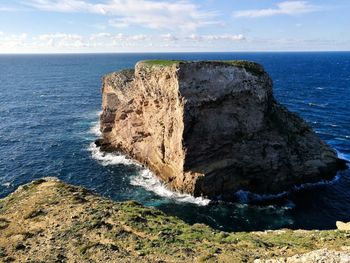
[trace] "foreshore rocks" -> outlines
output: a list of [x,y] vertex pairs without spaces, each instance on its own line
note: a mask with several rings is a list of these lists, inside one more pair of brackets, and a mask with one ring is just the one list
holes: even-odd
[[347,222],[337,221],[336,224],[338,230],[345,231],[350,231],[350,222]]
[[124,70],[103,76],[101,127],[103,137],[99,144],[103,150],[120,151],[146,165],[172,189],[200,196],[230,198],[236,190],[247,190],[256,193],[276,193],[287,190],[296,185],[333,178],[338,170],[346,167],[345,161],[338,158],[336,152],[321,140],[299,116],[290,112],[274,99],[272,87],[272,80],[262,67],[256,63],[244,61],[206,61],[196,62],[174,61],[139,61],[133,70]]

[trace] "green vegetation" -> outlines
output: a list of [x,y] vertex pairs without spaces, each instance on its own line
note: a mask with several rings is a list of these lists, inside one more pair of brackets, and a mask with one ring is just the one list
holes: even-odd
[[182,62],[186,62],[185,61],[179,60],[146,60],[141,62],[143,63],[143,64],[151,66],[157,66],[164,67],[171,66],[175,64],[178,64]]
[[[243,60],[233,60],[229,61],[199,61],[197,62],[210,63],[221,63],[243,68],[249,72],[255,75],[259,76],[263,74],[264,70],[262,66],[257,63]],[[194,61],[173,60],[146,60],[141,62],[144,64],[150,66],[154,66],[165,67],[174,65],[175,64],[196,62]]]
[[254,232],[241,232],[229,233],[215,230],[207,226],[200,224],[190,225],[175,217],[169,216],[158,210],[145,207],[135,201],[115,202],[95,195],[83,188],[71,186],[59,181],[51,179],[46,179],[29,184],[0,201],[0,256],[6,261],[13,259],[19,262],[26,262],[30,260],[38,262],[52,262],[62,259],[79,262],[113,262],[122,260],[127,262],[252,262],[258,258],[265,258],[284,257],[326,247],[330,249],[339,249],[344,246],[350,246],[349,233],[335,230],[323,231],[294,231],[285,229],[276,231]]
[[255,75],[259,76],[263,74],[264,72],[264,70],[262,66],[257,63],[243,60],[232,60],[230,61],[223,61],[224,63],[242,68],[243,68],[249,72],[254,74]]

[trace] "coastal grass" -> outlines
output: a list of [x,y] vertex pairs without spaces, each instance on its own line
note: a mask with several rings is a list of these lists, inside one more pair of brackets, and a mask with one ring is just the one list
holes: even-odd
[[[257,63],[249,61],[243,60],[220,60],[218,61],[199,61],[197,62],[210,63],[220,63],[237,67],[242,68],[251,73],[258,76],[262,75],[265,72],[262,66]],[[175,64],[177,65],[181,63],[195,63],[196,61],[174,60],[146,60],[141,62],[144,63],[142,64],[149,66],[167,67]]]
[[175,64],[178,64],[186,61],[178,60],[146,60],[141,62],[144,64],[150,66],[157,66],[164,67],[171,66]]
[[264,71],[263,67],[259,64],[254,62],[243,60],[231,60],[227,61],[222,61],[225,63],[234,66],[238,67],[243,68],[249,72],[253,74],[258,76],[264,74],[265,71]]
[[44,179],[26,185],[7,197],[0,200],[0,261],[8,261],[12,259],[19,262],[34,261],[47,261],[67,260],[81,262],[114,262],[122,259],[127,262],[252,262],[256,259],[283,257],[306,252],[321,248],[338,249],[345,246],[350,246],[349,234],[338,230],[318,231],[293,230],[285,229],[273,231],[253,232],[234,232],[230,233],[215,230],[203,224],[188,224],[176,217],[167,215],[157,209],[145,207],[134,201],[116,202],[97,196],[83,188],[69,185],[54,179]]

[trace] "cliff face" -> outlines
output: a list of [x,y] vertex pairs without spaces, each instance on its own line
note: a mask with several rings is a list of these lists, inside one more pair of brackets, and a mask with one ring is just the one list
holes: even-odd
[[339,168],[345,167],[344,162],[338,159],[334,150],[320,140],[307,124],[295,114],[276,102],[273,96],[271,79],[260,65],[244,61],[214,62],[192,62],[144,61],[137,63],[135,70],[126,70],[106,75],[103,80],[103,112],[101,116],[101,130],[103,134],[103,149],[120,150],[146,165],[174,189],[197,195],[214,196],[219,195],[228,197],[237,190],[242,189],[260,193],[273,193],[283,191],[297,184],[333,177]]

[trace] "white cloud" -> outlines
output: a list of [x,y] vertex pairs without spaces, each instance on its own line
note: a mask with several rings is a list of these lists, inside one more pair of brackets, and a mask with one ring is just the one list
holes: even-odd
[[154,29],[178,30],[185,31],[194,31],[198,28],[205,26],[220,23],[214,19],[218,15],[214,12],[203,11],[196,5],[184,0],[164,0],[160,1],[146,0],[113,0],[103,3],[92,3],[85,0],[29,0],[26,4],[34,8],[45,11],[64,12],[81,12],[92,13],[116,17],[110,20],[110,25],[117,27],[123,27],[131,25],[136,25]]
[[22,42],[26,40],[28,36],[26,33],[16,34],[6,34],[3,32],[0,33],[0,38],[1,42],[10,42],[14,41],[15,42]]
[[10,50],[16,50],[22,48],[26,46],[26,41],[28,36],[26,33],[16,34],[5,34],[4,32],[0,32],[0,51],[5,52],[3,51]]
[[31,6],[38,9],[46,11],[65,12],[95,12],[98,10],[95,10],[94,5],[81,0],[30,0],[25,2],[28,6]]
[[19,34],[9,34],[5,32],[0,33],[0,53],[54,53],[77,52],[81,53],[92,52],[166,52],[173,51],[175,52],[188,51],[256,51],[258,45],[260,51],[269,51],[274,50],[278,51],[327,50],[334,50],[334,47],[342,47],[337,50],[348,50],[349,45],[349,41],[338,41],[330,38],[324,39],[316,38],[306,39],[282,38],[278,39],[272,38],[245,38],[242,34],[232,35],[228,34],[176,36],[171,34],[145,35],[129,35],[120,33],[116,34],[106,32],[84,36],[78,34],[52,33],[32,36],[25,33]]
[[84,40],[82,36],[75,34],[56,33],[54,34],[43,34],[33,38],[33,42],[31,42],[31,44],[43,47],[47,47],[68,48],[81,48],[85,46]]
[[232,47],[231,43],[245,40],[244,36],[240,34],[236,35],[231,35],[227,34],[221,35],[204,35],[178,36],[170,33],[164,34],[156,34],[152,35],[138,34],[129,35],[121,33],[113,34],[109,32],[103,32],[86,36],[77,34],[57,33],[42,34],[33,36],[29,36],[25,33],[14,35],[10,35],[0,31],[0,53],[25,52],[98,52],[129,51],[157,51],[161,50],[165,51],[198,50],[200,49],[213,50],[227,46]]
[[246,10],[235,12],[234,15],[236,17],[247,17],[251,18],[264,17],[278,15],[294,15],[308,13],[316,11],[320,8],[316,6],[311,4],[307,1],[285,1],[277,4],[276,8],[258,9]]
[[189,39],[196,41],[240,41],[245,40],[245,38],[242,34],[234,35],[230,35],[226,34],[222,35],[197,35],[193,34],[191,35],[190,35]]
[[112,35],[111,33],[107,33],[101,32],[103,33],[92,34],[89,39],[92,41],[96,40],[94,39],[103,38],[107,38],[111,36]]
[[179,38],[169,33],[167,34],[165,34],[161,36],[163,40],[168,41],[177,41],[178,39]]
[[134,35],[130,37],[130,40],[138,41],[142,41],[147,39],[147,36],[142,34],[137,34],[139,35]]
[[129,24],[124,21],[120,19],[111,19],[108,21],[108,25],[112,27],[119,28],[125,28],[129,26]]

